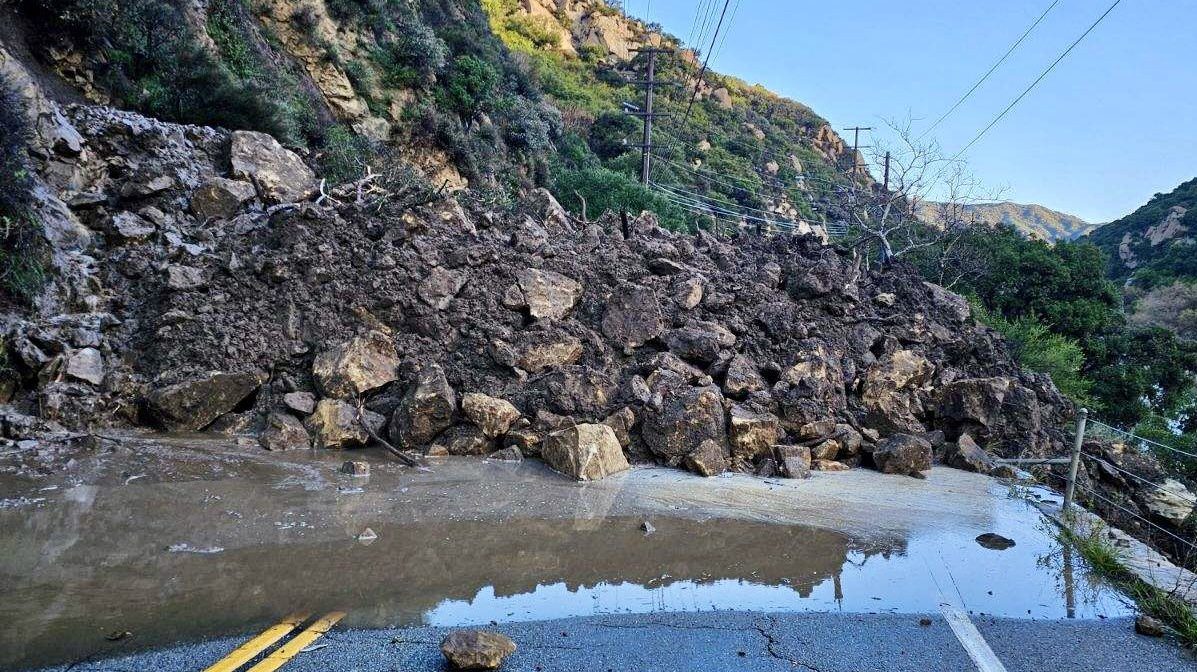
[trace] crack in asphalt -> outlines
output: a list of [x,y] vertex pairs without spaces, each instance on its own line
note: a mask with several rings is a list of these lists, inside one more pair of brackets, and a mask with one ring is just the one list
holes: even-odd
[[[770,657],[788,662],[792,665],[799,666],[812,672],[823,672],[820,668],[779,653],[776,649],[780,644],[779,640],[769,631],[776,626],[774,619],[766,617],[754,622],[755,629],[766,641],[765,651]],[[766,628],[765,622],[769,625]]]

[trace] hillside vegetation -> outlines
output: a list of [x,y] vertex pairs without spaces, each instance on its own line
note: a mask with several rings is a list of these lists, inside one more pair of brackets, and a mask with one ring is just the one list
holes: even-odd
[[1182,184],[1168,194],[1157,194],[1146,204],[1127,216],[1098,228],[1089,235],[1089,239],[1105,251],[1109,259],[1109,269],[1112,277],[1120,281],[1127,281],[1144,290],[1178,281],[1190,281],[1197,278],[1197,256],[1193,255],[1195,242],[1192,234],[1197,231],[1197,177]]

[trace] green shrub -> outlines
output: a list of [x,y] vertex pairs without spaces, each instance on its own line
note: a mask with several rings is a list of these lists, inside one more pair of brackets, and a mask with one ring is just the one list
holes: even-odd
[[471,118],[480,110],[490,105],[500,82],[500,75],[497,69],[485,60],[472,55],[464,55],[455,58],[440,93],[443,105],[455,111],[466,119]]
[[641,129],[641,122],[629,115],[618,112],[604,112],[599,115],[591,126],[589,133],[589,145],[596,155],[605,160],[612,159],[629,151],[630,145],[639,142],[637,136]]
[[40,292],[46,281],[45,267],[47,260],[48,250],[32,210],[33,180],[28,161],[27,149],[30,132],[23,102],[10,82],[0,79],[0,296],[30,304]]
[[632,216],[646,210],[656,213],[662,225],[673,230],[689,230],[693,228],[688,222],[684,212],[625,174],[605,168],[568,169],[556,176],[552,191],[564,207],[577,214],[581,214],[584,199],[587,217],[596,218],[607,210],[618,212],[625,209]]
[[[171,121],[264,131],[286,138],[285,109],[276,101],[278,90],[250,77],[255,71],[251,50],[225,30],[233,24],[217,24],[218,48],[232,60],[227,66],[217,61],[197,40],[182,10],[182,0],[23,0],[33,19],[43,26],[48,35],[65,37],[86,53],[99,57],[93,61],[101,84],[119,104]],[[233,16],[230,6],[213,3],[215,13],[226,9]],[[239,78],[238,70],[249,79]]]
[[1093,383],[1082,375],[1085,358],[1083,351],[1076,340],[1054,333],[1031,315],[1011,320],[988,312],[978,303],[974,302],[973,308],[977,318],[1002,334],[1007,340],[1011,353],[1024,368],[1038,372],[1047,373],[1060,391],[1079,403],[1094,407],[1098,404],[1089,396]]
[[446,45],[429,26],[420,21],[418,17],[405,16],[395,18],[385,39],[373,53],[373,59],[379,68],[383,84],[390,88],[410,88],[428,84],[445,65],[448,54]]

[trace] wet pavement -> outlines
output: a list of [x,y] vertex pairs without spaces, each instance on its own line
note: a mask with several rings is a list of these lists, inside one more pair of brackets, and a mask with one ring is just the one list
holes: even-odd
[[[531,460],[517,465],[467,458],[433,461],[427,471],[405,468],[374,451],[269,453],[229,441],[190,437],[123,441],[115,451],[82,456],[66,471],[36,479],[0,475],[0,668],[19,669],[119,655],[251,633],[296,610],[349,612],[339,630],[520,622],[682,612],[833,613],[871,619],[893,614],[936,614],[946,603],[981,616],[1049,621],[1072,618],[1079,623],[1124,617],[1133,613],[1121,597],[1092,580],[1054,540],[1054,532],[1035,509],[998,482],[976,475],[937,467],[926,481],[869,472],[818,473],[809,481],[762,480],[735,474],[708,480],[667,469],[643,468],[592,484],[572,483]],[[349,456],[373,463],[367,479],[337,473],[341,462]],[[975,540],[988,532],[1011,539],[1016,545],[998,551]]]

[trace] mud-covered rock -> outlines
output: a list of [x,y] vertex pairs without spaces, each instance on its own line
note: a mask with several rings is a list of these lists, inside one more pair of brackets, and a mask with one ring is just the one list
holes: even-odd
[[672,330],[665,334],[664,340],[670,351],[681,358],[704,363],[714,362],[719,356],[721,351],[734,345],[736,340],[735,335],[722,325],[710,321],[692,320],[684,327]]
[[[314,448],[337,449],[366,445],[371,438],[362,423],[368,420],[363,416],[370,411],[364,411],[360,421],[357,407],[338,399],[321,399],[313,412],[304,422],[304,426],[310,433]],[[382,419],[376,413],[370,420],[381,425]]]
[[701,442],[694,450],[687,454],[684,460],[684,467],[693,472],[706,477],[715,476],[725,472],[728,468],[728,457],[726,453],[726,449],[714,440],[708,439]]
[[750,460],[767,455],[780,437],[780,425],[777,416],[767,413],[756,413],[736,404],[730,411],[728,434],[732,455]]
[[628,284],[618,287],[607,303],[601,322],[602,333],[618,345],[625,348],[638,347],[661,335],[665,328],[660,305],[656,292],[648,287]]
[[321,393],[326,396],[340,398],[353,398],[381,387],[397,379],[398,358],[391,338],[380,332],[372,331],[339,344],[317,355],[313,363],[312,375]]
[[194,431],[202,429],[218,417],[230,411],[258,389],[267,377],[259,373],[233,373],[215,372],[199,378],[185,381],[154,390],[146,396],[146,409],[151,419],[161,428],[173,431]]
[[880,471],[889,474],[900,474],[921,477],[922,473],[931,469],[932,461],[932,447],[924,438],[906,434],[894,434],[878,443],[873,453],[873,459]]
[[554,470],[578,480],[587,481],[598,480],[630,468],[614,432],[609,426],[601,424],[580,424],[569,428],[550,433],[544,439],[541,446],[541,458]]
[[713,440],[718,446],[726,445],[726,435],[723,402],[723,397],[718,387],[711,385],[698,388],[674,373],[660,378],[652,389],[653,403],[646,407],[641,427],[641,436],[646,445],[653,454],[675,465],[695,447],[707,440]]
[[239,213],[244,204],[254,199],[257,195],[253,184],[240,180],[233,180],[221,177],[211,177],[192,193],[190,204],[192,212],[201,219],[216,218],[230,218]]
[[265,428],[261,434],[259,440],[263,448],[273,451],[280,451],[296,449],[306,449],[311,447],[311,441],[309,435],[302,422],[294,416],[286,413],[274,412],[268,416]]
[[556,272],[537,269],[523,269],[516,273],[518,292],[524,306],[533,318],[538,319],[558,320],[564,317],[581,296],[582,286],[573,279]]
[[479,393],[467,393],[462,398],[461,406],[463,415],[479,428],[484,435],[490,438],[494,438],[505,434],[512,425],[522,415],[516,407],[506,400]]
[[761,391],[766,389],[767,385],[751,358],[745,355],[736,354],[728,363],[724,379],[723,390],[729,396],[741,399],[752,393]]
[[457,408],[457,398],[445,375],[444,370],[438,364],[422,369],[417,375],[416,380],[392,415],[389,427],[390,438],[396,445],[407,448],[416,448],[431,443],[436,436],[453,424]]
[[934,372],[934,366],[924,357],[910,350],[899,350],[892,353],[868,369],[864,376],[860,397],[867,414],[866,421],[873,427],[883,431],[906,432],[922,432],[925,428],[919,419],[924,413],[921,397],[925,386]]
[[810,448],[805,446],[791,445],[777,445],[774,449],[777,462],[786,477],[796,479],[810,478],[812,459]]

